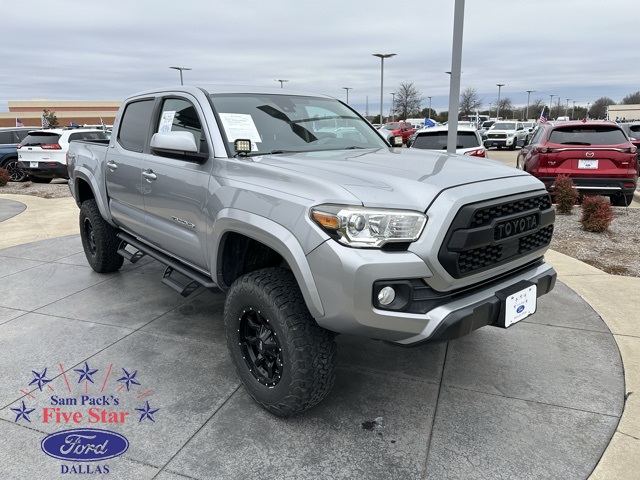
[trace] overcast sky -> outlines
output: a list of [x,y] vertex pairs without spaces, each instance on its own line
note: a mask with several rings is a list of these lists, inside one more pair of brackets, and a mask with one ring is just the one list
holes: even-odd
[[[7,100],[122,100],[130,94],[152,87],[179,84],[179,72],[168,67],[181,65],[193,69],[184,73],[185,84],[220,83],[280,87],[279,79],[287,80],[285,88],[322,93],[346,100],[347,91],[341,87],[349,87],[349,103],[363,113],[380,113],[380,61],[373,53],[397,53],[384,63],[384,110],[387,115],[393,93],[401,83],[413,83],[425,98],[423,105],[440,111],[448,109],[449,76],[445,72],[451,69],[454,0],[410,0],[397,2],[373,0],[231,0],[192,1],[138,0],[93,2],[89,0],[33,0],[1,11],[3,46],[0,52],[0,111],[8,111]],[[530,97],[548,102],[552,93],[565,106],[567,97],[584,106],[605,95],[620,103],[623,97],[640,89],[640,49],[638,45],[637,0],[465,0],[461,89],[475,88],[485,107],[496,102],[499,83],[504,83],[500,98],[510,98],[514,105],[527,105],[527,90],[536,90]]]

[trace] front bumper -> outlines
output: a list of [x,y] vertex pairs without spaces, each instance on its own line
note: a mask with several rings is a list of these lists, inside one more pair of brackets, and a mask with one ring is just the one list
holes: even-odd
[[37,162],[38,166],[30,166],[36,162],[19,161],[17,164],[19,170],[31,176],[43,178],[68,178],[68,173],[66,165],[55,162]]
[[[445,292],[439,292],[427,286],[423,279],[434,276],[426,264],[414,253],[407,251],[399,252],[349,249],[332,241],[327,241],[307,256],[326,315],[316,319],[319,325],[332,331],[395,342],[405,345],[448,340],[465,335],[478,328],[495,322],[499,319],[501,303],[495,293],[523,281],[536,284],[538,296],[548,293],[555,286],[556,272],[540,258],[490,281]],[[409,299],[412,305],[420,304],[422,309],[417,314],[415,308],[403,311],[386,310],[375,306],[375,290],[380,280],[395,280],[423,283],[429,291],[426,300]]]
[[491,139],[487,138],[484,142],[484,148],[499,147],[509,147],[513,145],[517,141],[517,137],[509,137],[505,139]]

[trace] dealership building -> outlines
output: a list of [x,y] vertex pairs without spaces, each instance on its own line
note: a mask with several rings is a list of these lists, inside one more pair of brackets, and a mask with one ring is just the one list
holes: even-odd
[[42,127],[42,118],[44,109],[54,113],[58,121],[58,126],[69,126],[73,124],[80,125],[86,124],[97,125],[102,122],[107,125],[112,125],[121,102],[111,101],[64,101],[30,100],[28,101],[8,101],[9,112],[0,112],[0,127],[12,127],[19,126],[20,122],[23,126]]

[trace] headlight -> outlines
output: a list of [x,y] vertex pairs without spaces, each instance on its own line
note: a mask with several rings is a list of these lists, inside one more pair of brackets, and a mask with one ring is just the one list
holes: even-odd
[[354,247],[377,248],[391,242],[412,242],[418,239],[427,221],[427,216],[420,212],[404,210],[391,210],[335,205],[321,205],[311,209],[311,218],[324,230],[343,244]]

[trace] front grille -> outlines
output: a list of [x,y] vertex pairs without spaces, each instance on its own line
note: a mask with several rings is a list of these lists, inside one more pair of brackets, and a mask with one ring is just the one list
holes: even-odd
[[460,209],[451,225],[439,252],[438,258],[445,269],[455,278],[460,278],[487,270],[545,248],[550,244],[555,216],[550,196],[546,194],[531,196],[523,195],[466,205]]
[[490,133],[487,135],[489,139],[506,139],[507,137],[507,135],[506,134],[498,133]]

